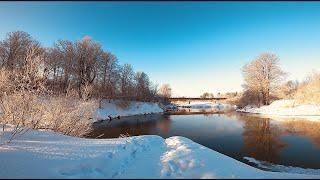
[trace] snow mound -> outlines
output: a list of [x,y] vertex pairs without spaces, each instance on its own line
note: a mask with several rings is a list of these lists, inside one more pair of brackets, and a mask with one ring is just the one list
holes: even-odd
[[86,139],[66,136],[49,131],[38,131],[30,130],[25,134],[12,142],[12,143],[0,146],[0,177],[3,178],[320,178],[320,175],[309,175],[289,173],[271,172],[260,170],[233,159],[229,157],[207,148],[186,138],[177,136],[164,139],[159,136],[151,135],[109,139]]
[[147,102],[131,101],[127,104],[124,106],[118,105],[124,102],[119,100],[113,100],[109,101],[105,99],[102,103],[102,108],[99,108],[96,112],[93,119],[94,122],[97,121],[105,119],[109,119],[109,117],[114,118],[118,116],[128,116],[145,114],[158,113],[162,113],[163,111],[164,110],[160,107],[158,103]]
[[259,108],[255,108],[250,106],[247,106],[242,109],[239,109],[236,111],[241,112],[251,113],[260,114],[272,115],[287,116],[320,116],[320,105],[312,105],[298,104],[293,100],[277,100],[267,106],[263,106]]
[[314,178],[320,176],[320,175],[310,175],[294,174],[278,172],[270,172],[257,169],[234,159],[219,153],[194,142],[187,138],[179,136],[175,136],[166,139],[165,142],[167,150],[161,158],[162,165],[161,174],[161,178],[197,178],[195,179],[204,178],[300,178],[307,177]]

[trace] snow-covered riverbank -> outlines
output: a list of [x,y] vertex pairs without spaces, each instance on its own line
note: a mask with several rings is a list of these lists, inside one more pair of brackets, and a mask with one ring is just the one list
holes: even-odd
[[[49,131],[36,131],[32,130],[15,140],[10,144],[0,146],[0,177],[3,178],[320,178],[320,175],[310,175],[262,171],[214,151],[183,137],[171,137],[166,139],[153,135],[111,139],[86,139],[66,136]],[[8,138],[6,132],[4,139]]]
[[174,104],[181,107],[189,107],[195,109],[209,109],[226,110],[235,110],[236,108],[236,106],[228,104],[221,103],[217,103],[201,101],[191,101],[189,105],[189,102],[181,102]]
[[267,106],[263,106],[259,108],[248,106],[242,109],[239,109],[236,111],[241,112],[268,115],[287,116],[291,116],[308,117],[313,118],[313,119],[318,117],[320,120],[320,105],[310,105],[298,104],[293,100],[277,100]]
[[103,100],[100,108],[95,112],[93,120],[95,122],[101,120],[109,119],[110,117],[113,118],[120,116],[129,116],[145,114],[158,113],[162,113],[164,110],[160,107],[158,103],[146,102],[132,101],[126,102],[118,100]]

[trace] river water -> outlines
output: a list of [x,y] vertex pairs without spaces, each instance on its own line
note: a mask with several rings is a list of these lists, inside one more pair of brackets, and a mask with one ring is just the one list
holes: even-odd
[[[164,138],[175,136],[183,136],[188,138],[211,149],[248,164],[253,165],[243,157],[250,157],[258,160],[280,165],[316,169],[320,169],[320,121],[314,121],[298,118],[275,118],[255,116],[241,113],[231,112],[232,113],[216,114],[153,115],[142,118],[138,116],[134,119],[122,120],[112,120],[111,122],[96,126],[93,132],[88,135],[92,138],[115,138],[122,134],[129,134],[130,136],[139,135],[158,135]],[[140,119],[148,119],[147,121]]]

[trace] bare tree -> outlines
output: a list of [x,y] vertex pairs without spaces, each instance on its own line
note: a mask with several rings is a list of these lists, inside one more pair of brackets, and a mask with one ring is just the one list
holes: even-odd
[[150,91],[152,99],[152,101],[156,101],[160,99],[157,98],[159,97],[158,94],[159,89],[158,88],[158,84],[152,83],[151,83],[150,87]]
[[146,101],[151,99],[150,81],[148,75],[146,73],[142,72],[137,72],[135,75],[135,86],[136,96],[138,99]]
[[76,46],[76,65],[74,69],[75,71],[75,75],[77,79],[77,86],[80,99],[81,97],[82,99],[82,88],[87,84],[92,84],[94,81],[97,75],[97,65],[98,63],[101,59],[102,52],[101,46],[99,43],[92,41],[90,37],[86,36],[81,40],[77,42],[76,43],[75,48]]
[[244,66],[243,65],[242,71],[244,78],[245,83],[244,85],[245,89],[249,89],[262,95],[262,103],[267,106],[270,102],[270,93],[278,87],[285,74],[281,69],[279,65],[279,59],[275,54],[267,53],[263,53],[258,57],[254,60]]
[[27,54],[27,52],[30,46],[34,45],[39,43],[33,39],[31,37],[28,33],[21,31],[16,31],[8,33],[7,34],[6,38],[2,41],[0,43],[0,65],[7,68],[11,69],[18,68],[24,65]]
[[121,68],[120,72],[121,76],[120,83],[120,87],[121,95],[126,97],[128,96],[132,96],[133,94],[132,89],[133,91],[133,82],[134,74],[132,66],[129,64],[124,64]]
[[102,56],[102,60],[99,62],[98,71],[98,78],[97,78],[101,83],[101,90],[100,95],[102,95],[114,98],[116,96],[117,90],[117,84],[119,80],[120,76],[119,71],[119,67],[116,56],[108,52],[103,52]]
[[58,40],[54,45],[54,47],[49,49],[48,52],[49,56],[47,61],[47,65],[49,73],[50,75],[51,73],[52,86],[59,89],[56,90],[61,92],[66,93],[67,90],[70,84],[72,77],[74,77],[75,66],[74,65],[76,61],[76,51],[75,46],[71,41],[65,40]]
[[159,94],[164,97],[169,98],[171,97],[171,92],[172,90],[169,84],[165,84],[161,85],[161,86],[159,90]]

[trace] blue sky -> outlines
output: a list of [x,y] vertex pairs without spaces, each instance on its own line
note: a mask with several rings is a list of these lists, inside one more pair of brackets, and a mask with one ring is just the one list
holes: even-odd
[[121,64],[126,63],[132,64],[135,70],[147,72],[152,80],[158,84],[167,83],[171,84],[175,96],[198,96],[204,92],[221,92],[241,90],[242,78],[240,68],[245,64],[263,52],[273,52],[279,56],[281,65],[289,74],[288,79],[302,79],[314,70],[320,70],[320,2],[0,2],[0,39],[4,38],[5,34],[10,31],[21,30],[28,32],[45,46],[50,46],[58,39],[78,40],[87,34],[102,44],[104,49],[116,54]]

